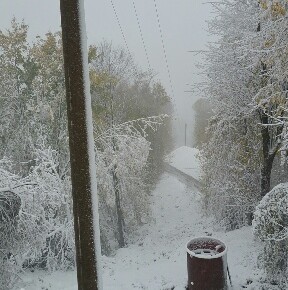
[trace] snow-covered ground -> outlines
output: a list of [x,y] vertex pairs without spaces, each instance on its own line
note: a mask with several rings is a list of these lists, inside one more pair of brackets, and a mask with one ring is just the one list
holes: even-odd
[[201,176],[201,171],[199,159],[198,160],[199,151],[198,149],[186,146],[183,146],[178,148],[171,153],[167,156],[166,161],[167,162],[174,167],[193,177],[197,180],[199,180]]
[[[103,270],[104,290],[120,290],[145,289],[152,290],[185,289],[187,277],[185,244],[193,237],[206,235],[208,233],[224,241],[228,247],[228,261],[234,290],[242,289],[242,285],[246,285],[247,280],[255,281],[256,265],[259,245],[253,240],[251,228],[247,227],[227,233],[213,229],[212,220],[202,215],[200,204],[200,193],[189,189],[174,177],[168,174],[164,174],[152,194],[151,200],[152,218],[149,223],[140,228],[135,238],[127,248],[118,250],[114,257],[103,257]],[[44,272],[36,272],[25,275],[22,283],[16,290],[30,290],[76,290],[76,271],[64,273],[59,272],[49,275]],[[245,289],[260,289],[252,283]],[[178,160],[179,167],[187,166]],[[182,158],[183,163],[188,159]]]

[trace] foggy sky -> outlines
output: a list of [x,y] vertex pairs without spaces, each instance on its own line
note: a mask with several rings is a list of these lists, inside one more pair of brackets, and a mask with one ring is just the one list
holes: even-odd
[[[196,75],[198,71],[195,65],[199,58],[188,51],[205,49],[208,39],[206,20],[211,17],[211,7],[207,4],[203,4],[206,0],[157,0],[158,8],[171,75],[177,118],[176,122],[178,145],[184,145],[184,133],[185,123],[188,123],[188,144],[191,144],[191,135],[193,119],[192,104],[198,96],[183,92],[190,89],[190,85],[200,80]],[[19,21],[23,19],[30,29],[29,39],[33,40],[36,35],[43,35],[47,32],[60,30],[60,15],[59,0],[0,0],[0,7],[1,14],[0,21],[0,29],[4,30],[9,27],[13,15]],[[156,78],[162,82],[171,98],[172,93],[162,47],[153,0],[135,0],[137,10],[143,35],[152,69],[157,73]],[[104,39],[110,41],[115,45],[125,46],[121,33],[114,14],[110,0],[84,0],[85,4],[86,21],[88,40],[88,44],[95,44]],[[139,65],[144,69],[148,69],[147,61],[141,39],[133,7],[132,0],[113,0],[130,51]]]

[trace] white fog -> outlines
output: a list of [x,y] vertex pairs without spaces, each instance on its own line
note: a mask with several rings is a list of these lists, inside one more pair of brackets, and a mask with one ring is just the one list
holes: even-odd
[[145,0],[109,0],[105,1],[85,0],[1,0],[0,9],[0,290],[128,290],[137,289],[160,290],[250,290],[288,290],[288,145],[288,84],[288,67],[287,0],[281,0]]

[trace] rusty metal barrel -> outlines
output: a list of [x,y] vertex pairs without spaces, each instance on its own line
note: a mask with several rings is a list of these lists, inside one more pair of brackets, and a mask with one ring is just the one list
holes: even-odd
[[188,290],[227,290],[227,247],[224,242],[214,238],[210,237],[198,237],[189,241],[186,246],[187,256],[188,284]]

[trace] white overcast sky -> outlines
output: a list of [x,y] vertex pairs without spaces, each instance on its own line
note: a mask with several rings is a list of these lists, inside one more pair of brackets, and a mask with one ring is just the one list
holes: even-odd
[[[198,59],[194,54],[187,51],[205,49],[208,40],[207,25],[205,21],[211,18],[211,8],[209,4],[202,4],[208,0],[156,0],[161,23],[174,92],[174,97],[177,109],[177,126],[184,129],[184,125],[188,122],[188,130],[192,130],[191,126],[193,119],[191,106],[197,97],[183,91],[189,90],[189,85],[200,79],[196,75],[198,71],[195,65]],[[59,0],[0,0],[0,29],[4,30],[9,27],[13,15],[19,21],[23,19],[30,28],[30,39],[37,35],[43,35],[47,32],[60,30],[60,15]],[[170,96],[171,90],[159,33],[155,9],[153,0],[134,0],[136,5],[142,31],[152,69],[157,73],[157,77],[164,85]],[[104,39],[111,41],[116,45],[125,45],[116,20],[110,0],[84,0],[85,7],[88,44],[95,44]],[[128,44],[129,49],[136,61],[142,68],[147,69],[148,65],[141,39],[133,7],[133,0],[112,0],[114,4]]]

